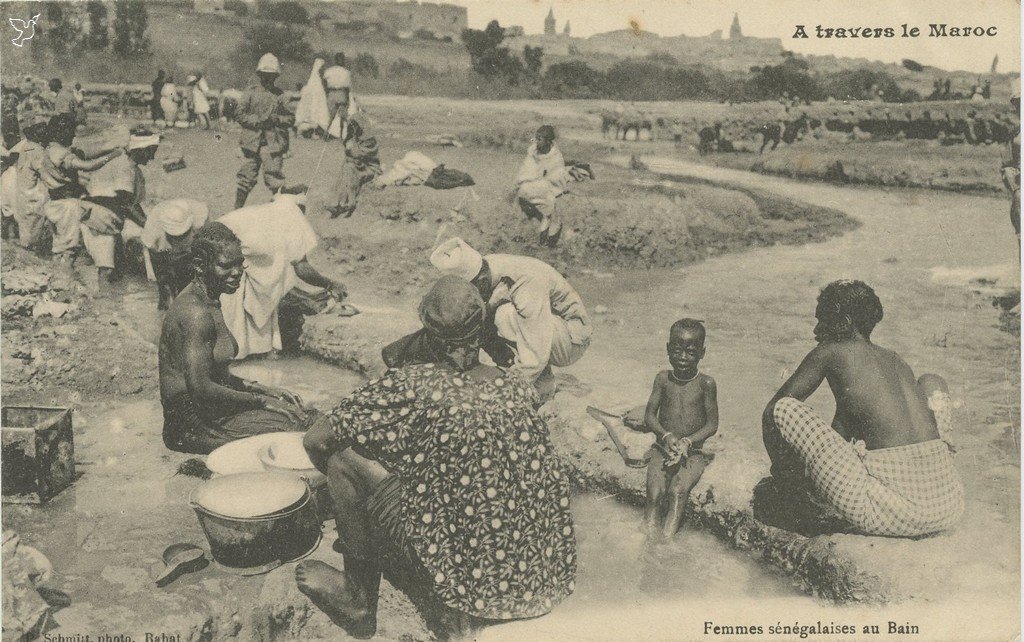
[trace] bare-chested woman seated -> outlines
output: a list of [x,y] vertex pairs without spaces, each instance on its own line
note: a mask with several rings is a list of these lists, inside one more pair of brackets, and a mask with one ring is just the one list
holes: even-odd
[[225,324],[220,307],[220,295],[233,292],[239,287],[244,261],[239,240],[225,225],[214,222],[204,226],[196,234],[191,248],[194,279],[172,303],[163,321],[159,349],[159,369],[161,400],[164,415],[163,438],[166,446],[174,451],[205,454],[228,442],[262,433],[302,430],[314,418],[302,408],[300,399],[290,392],[241,379],[229,373],[228,366],[237,351],[237,345]]
[[[951,420],[948,390],[944,379],[932,374],[916,378],[910,366],[896,353],[870,342],[870,334],[883,315],[881,303],[872,289],[863,282],[846,280],[830,283],[819,295],[814,333],[818,343],[768,404],[763,416],[763,438],[772,463],[772,480],[778,500],[808,487],[813,500],[838,518],[838,529],[885,536],[919,536],[946,530],[958,522],[964,510],[963,488],[947,441]],[[831,426],[804,402],[826,379],[835,398],[836,412]],[[755,489],[755,516],[772,518],[773,509],[761,502]],[[761,499],[770,496],[761,482]]]

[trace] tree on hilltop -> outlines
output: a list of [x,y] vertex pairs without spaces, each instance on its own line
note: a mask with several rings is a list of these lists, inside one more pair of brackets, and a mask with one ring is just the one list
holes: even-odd
[[116,0],[115,7],[113,51],[120,56],[125,57],[148,53],[150,49],[150,41],[147,34],[148,24],[148,12],[142,0]]
[[462,40],[470,56],[472,68],[476,73],[485,78],[492,79],[504,78],[510,85],[517,85],[524,72],[523,62],[506,47],[500,47],[505,35],[505,31],[496,20],[490,22],[484,30],[466,29],[462,32]]
[[109,44],[108,23],[108,10],[104,3],[99,0],[89,0],[87,3],[87,10],[89,21],[89,25],[88,46],[92,49],[99,50],[103,50],[107,48]]
[[543,48],[526,45],[523,51],[523,58],[527,73],[533,78],[539,77],[543,62]]

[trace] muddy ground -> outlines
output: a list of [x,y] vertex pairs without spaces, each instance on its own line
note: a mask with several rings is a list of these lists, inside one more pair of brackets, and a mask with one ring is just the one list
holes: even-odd
[[[425,256],[438,236],[457,233],[487,250],[519,252],[547,259],[571,277],[595,315],[596,339],[586,357],[563,374],[577,382],[546,407],[556,439],[580,473],[580,483],[636,499],[641,478],[624,467],[582,409],[592,402],[616,411],[642,402],[664,359],[661,336],[675,318],[687,314],[707,320],[710,344],[704,368],[718,380],[723,424],[713,447],[719,455],[694,496],[695,519],[740,548],[780,568],[806,590],[832,598],[941,606],[952,596],[967,603],[999,595],[987,608],[996,627],[1019,601],[1019,350],[1016,338],[999,330],[999,312],[969,278],[941,280],[935,269],[964,270],[975,277],[1005,270],[1014,252],[1001,199],[922,192],[828,187],[641,158],[653,171],[628,170],[632,147],[593,141],[566,105],[531,103],[497,124],[492,114],[434,106],[416,118],[387,98],[371,111],[386,166],[412,148],[473,175],[478,186],[439,193],[422,187],[368,191],[352,219],[326,220],[319,200],[338,150],[301,140],[286,163],[288,177],[314,185],[309,215],[324,241],[312,261],[346,282],[362,314],[351,319],[315,318],[306,324],[305,348],[363,374],[378,372],[381,344],[415,328],[414,304],[434,276]],[[185,457],[162,449],[155,364],[156,301],[146,284],[129,280],[113,297],[93,298],[89,267],[72,278],[4,246],[4,403],[52,403],[74,407],[80,480],[46,508],[4,507],[5,522],[52,559],[74,604],[56,616],[66,632],[182,632],[184,638],[331,638],[336,634],[294,589],[287,567],[255,580],[206,571],[157,591],[150,583],[161,549],[172,541],[203,541],[186,497],[198,481],[174,473]],[[844,535],[802,541],[749,524],[749,490],[768,468],[758,437],[761,406],[811,343],[813,300],[818,287],[843,276],[862,278],[877,287],[887,311],[876,340],[903,353],[918,372],[939,371],[952,382],[963,430],[958,464],[967,484],[968,510],[963,525],[949,534],[916,542]],[[595,163],[598,181],[580,184],[561,201],[574,233],[558,251],[534,247],[532,230],[509,200],[507,178],[516,170],[527,133],[544,120],[562,125],[564,155]],[[237,132],[171,132],[147,175],[153,199],[187,195],[207,199],[215,216],[227,211],[233,198]],[[25,295],[70,305],[61,318],[7,315],[9,274],[18,270],[50,275],[45,291]],[[390,639],[429,637],[408,599],[388,587],[382,609],[381,637]],[[326,390],[306,391],[323,408],[359,381],[325,370]],[[514,627],[521,634],[565,635],[578,612]],[[466,140],[462,149],[434,147],[426,138],[446,131]],[[189,167],[169,175],[158,170],[160,158],[183,154]],[[832,565],[826,583],[806,560]],[[822,611],[828,603],[810,601],[799,608]],[[258,187],[251,201],[267,200],[266,188]],[[812,399],[827,412],[827,394]]]

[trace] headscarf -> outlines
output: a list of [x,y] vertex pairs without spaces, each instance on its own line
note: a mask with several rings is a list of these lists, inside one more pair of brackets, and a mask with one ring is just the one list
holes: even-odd
[[483,326],[485,305],[477,289],[470,282],[455,276],[442,276],[424,297],[419,308],[419,317],[428,334],[441,341],[452,343],[466,342],[479,336]]

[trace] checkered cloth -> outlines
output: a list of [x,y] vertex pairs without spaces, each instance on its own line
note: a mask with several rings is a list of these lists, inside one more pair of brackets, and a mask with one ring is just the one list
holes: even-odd
[[[795,399],[783,398],[776,403],[774,410],[775,421],[782,437],[798,451],[804,461],[807,474],[819,494],[829,502],[844,519],[866,534],[893,536],[915,536],[933,533],[950,528],[959,520],[964,510],[963,489],[948,445],[940,439],[909,445],[867,451],[863,443],[848,443],[809,406]],[[946,407],[946,417],[935,417],[948,428],[951,420]]]

